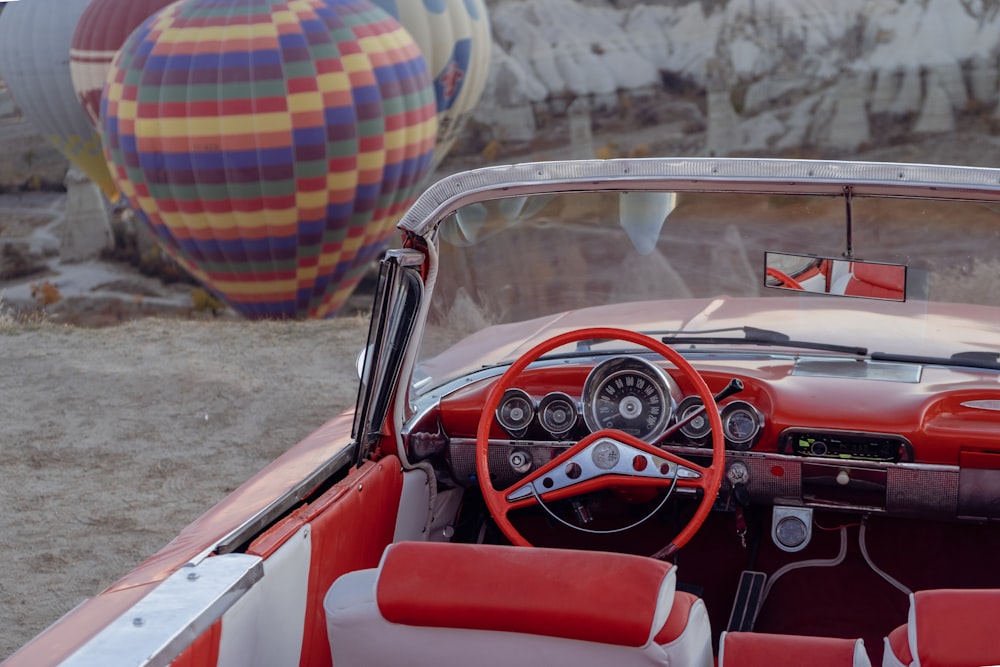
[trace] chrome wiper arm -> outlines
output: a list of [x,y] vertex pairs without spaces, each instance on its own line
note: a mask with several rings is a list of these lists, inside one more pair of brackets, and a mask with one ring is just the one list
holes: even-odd
[[952,366],[993,370],[1000,370],[1000,354],[986,351],[974,351],[953,354],[949,357],[940,357],[917,355],[907,355],[883,352],[873,352],[870,357],[874,361],[880,361],[910,363],[932,365]]
[[[666,344],[679,345],[691,344],[722,345],[730,344],[770,345],[864,356],[868,354],[867,348],[817,342],[793,340],[787,334],[770,330],[744,326],[719,329],[695,331],[684,330],[668,331],[658,331],[657,334],[665,334],[660,340]],[[723,332],[743,332],[744,337],[720,336],[707,336],[703,334],[725,333]]]

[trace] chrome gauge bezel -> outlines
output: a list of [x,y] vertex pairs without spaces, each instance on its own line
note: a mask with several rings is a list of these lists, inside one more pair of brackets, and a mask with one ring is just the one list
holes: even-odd
[[[708,419],[707,411],[702,416],[698,417],[681,427],[680,432],[683,436],[693,443],[701,445],[706,442],[711,433],[711,425]],[[700,397],[692,395],[684,398],[677,407],[677,421],[682,421],[692,410],[703,407],[703,402]]]
[[681,394],[679,387],[670,375],[657,365],[641,357],[635,356],[623,356],[609,359],[598,364],[592,369],[584,383],[582,395],[583,414],[585,423],[590,432],[596,432],[605,428],[599,417],[599,403],[601,394],[609,384],[628,374],[642,378],[652,389],[662,407],[659,416],[651,427],[642,430],[636,437],[651,442],[663,434],[675,413]]
[[[722,409],[720,415],[722,423],[724,436],[729,449],[744,451],[750,449],[759,437],[763,429],[764,423],[764,416],[752,404],[741,400],[728,402]],[[738,415],[749,417],[753,424],[752,430],[748,435],[736,438],[731,435],[730,424],[733,418]]]
[[[577,422],[579,414],[577,403],[568,395],[562,392],[551,392],[542,398],[537,405],[536,412],[537,418],[543,429],[554,437],[560,437],[571,431]],[[569,416],[563,425],[550,422],[549,411],[554,404],[562,407]]]
[[[535,403],[531,396],[521,389],[512,388],[506,390],[495,412],[495,417],[497,421],[506,432],[512,436],[518,437],[524,434],[534,419],[536,412]],[[505,409],[517,402],[523,402],[524,418],[513,421],[505,414]]]

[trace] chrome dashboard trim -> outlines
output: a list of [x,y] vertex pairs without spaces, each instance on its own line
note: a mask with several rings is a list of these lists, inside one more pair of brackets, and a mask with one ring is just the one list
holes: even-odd
[[[726,450],[726,465],[738,460],[745,463],[750,472],[747,488],[752,502],[767,504],[787,503],[851,511],[910,515],[927,514],[945,518],[961,518],[959,490],[961,468],[955,465],[859,460],[839,460],[765,452]],[[884,503],[847,505],[821,500],[810,500],[803,497],[803,465],[857,473],[877,470],[884,478]],[[548,441],[505,439],[490,439],[490,467],[497,476],[497,484],[504,488],[517,482],[520,476],[505,468],[510,451],[519,450],[529,455],[535,470],[572,445],[573,441]],[[469,474],[474,474],[475,438],[455,438],[450,441],[452,468],[459,483],[470,483]],[[702,447],[668,445],[663,449],[681,456],[704,459],[710,456],[710,451]]]

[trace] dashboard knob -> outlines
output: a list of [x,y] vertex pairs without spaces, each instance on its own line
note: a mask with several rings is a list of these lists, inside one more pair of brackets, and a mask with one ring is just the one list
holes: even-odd
[[509,457],[509,463],[512,469],[517,473],[522,474],[527,472],[531,468],[532,462],[528,453],[522,450],[514,450]]
[[836,481],[840,486],[846,486],[850,481],[850,477],[849,472],[845,469],[841,469],[838,473],[836,477]]

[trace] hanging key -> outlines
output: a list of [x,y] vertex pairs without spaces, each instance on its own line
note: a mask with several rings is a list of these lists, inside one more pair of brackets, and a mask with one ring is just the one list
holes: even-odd
[[746,549],[747,545],[746,541],[747,527],[743,509],[743,505],[738,503],[735,509],[735,521],[736,533],[740,540],[742,548]]

